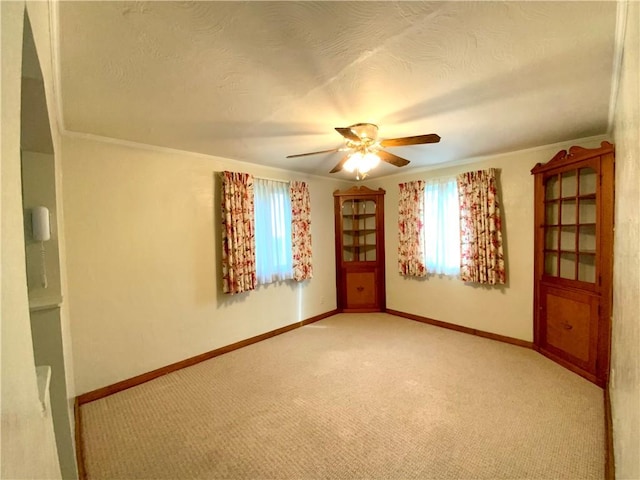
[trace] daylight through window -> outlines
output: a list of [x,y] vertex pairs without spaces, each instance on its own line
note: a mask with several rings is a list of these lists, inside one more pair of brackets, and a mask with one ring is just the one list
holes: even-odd
[[255,208],[256,275],[260,285],[293,278],[291,223],[291,201],[288,183],[256,178],[254,184]]
[[427,270],[431,274],[460,275],[460,239],[459,216],[459,204],[456,177],[433,179],[426,181],[424,201],[424,253]]

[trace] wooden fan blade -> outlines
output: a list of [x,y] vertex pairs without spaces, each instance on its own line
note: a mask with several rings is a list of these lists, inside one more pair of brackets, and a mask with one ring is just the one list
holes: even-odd
[[382,147],[391,147],[413,145],[419,144],[436,143],[440,142],[440,137],[436,134],[425,134],[427,135],[422,135],[407,137],[391,139],[382,140],[380,143]]
[[335,149],[320,151],[305,153],[301,154],[289,155],[285,158],[294,158],[312,155],[320,154],[325,153],[336,152],[340,150],[339,148],[335,148]]
[[350,127],[335,127],[335,130],[339,132],[342,136],[348,139],[357,142],[361,141],[360,137],[353,132]]
[[340,162],[330,171],[330,173],[334,173],[338,172],[342,170],[344,165],[349,158],[350,156],[348,153],[346,156],[342,158]]
[[382,150],[376,152],[380,159],[395,166],[400,167],[404,166],[410,163],[410,161],[403,158]]

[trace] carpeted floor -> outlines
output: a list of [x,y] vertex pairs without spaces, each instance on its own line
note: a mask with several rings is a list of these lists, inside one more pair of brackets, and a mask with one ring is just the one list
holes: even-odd
[[340,314],[81,406],[85,463],[88,479],[185,479],[189,478],[270,479],[294,478],[395,479],[600,479],[604,477],[604,419],[602,390],[533,351],[380,313],[376,314]]

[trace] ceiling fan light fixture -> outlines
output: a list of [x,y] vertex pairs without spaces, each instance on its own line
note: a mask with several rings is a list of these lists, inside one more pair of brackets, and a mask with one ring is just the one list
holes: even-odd
[[380,161],[379,156],[372,152],[367,152],[363,157],[361,161],[361,165],[360,169],[363,173],[371,170],[379,165]]
[[362,158],[362,154],[360,152],[356,152],[352,154],[351,154],[348,159],[343,165],[343,169],[350,173],[354,172],[358,166],[361,158]]
[[351,173],[355,171],[361,174],[365,174],[377,166],[380,162],[380,158],[373,152],[365,152],[364,154],[360,152],[354,152],[344,164],[343,169]]

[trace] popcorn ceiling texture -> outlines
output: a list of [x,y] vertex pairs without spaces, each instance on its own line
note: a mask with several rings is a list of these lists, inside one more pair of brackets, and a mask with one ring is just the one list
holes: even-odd
[[[381,139],[437,132],[443,138],[441,144],[397,148],[392,151],[413,161],[411,166],[425,166],[453,160],[511,151],[606,133],[607,129],[616,11],[614,2],[69,2],[59,2],[61,79],[65,126],[67,130],[209,154],[324,175],[341,154],[322,155],[300,159],[285,159],[285,155],[338,147],[343,139],[332,128],[368,121],[380,124]],[[394,167],[384,166],[371,175],[395,173]]]

